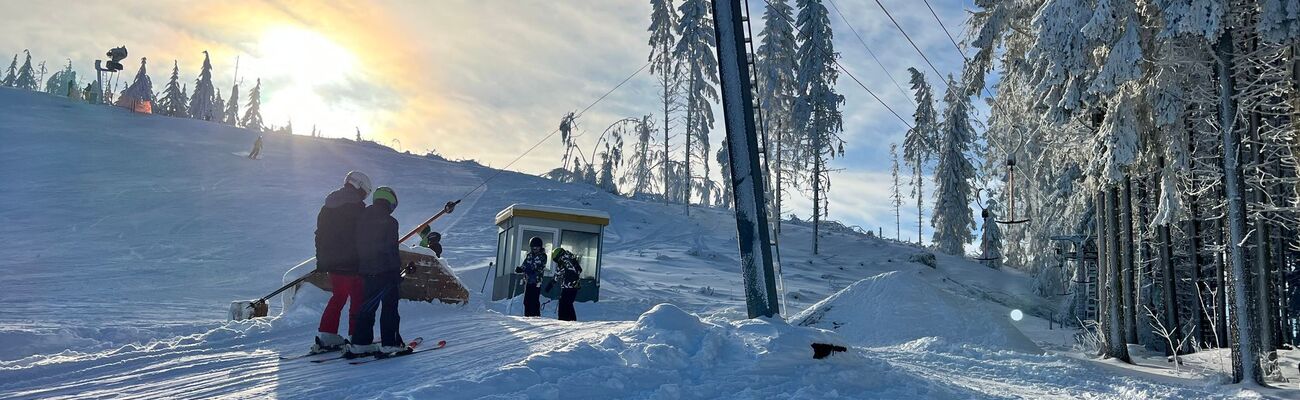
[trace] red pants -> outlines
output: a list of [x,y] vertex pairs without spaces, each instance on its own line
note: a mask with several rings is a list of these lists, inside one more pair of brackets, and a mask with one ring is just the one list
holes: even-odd
[[364,282],[361,276],[336,273],[329,273],[332,290],[332,294],[323,312],[318,330],[320,332],[337,334],[340,321],[340,314],[344,305],[350,298],[348,336],[351,336],[356,323],[357,316],[364,301]]

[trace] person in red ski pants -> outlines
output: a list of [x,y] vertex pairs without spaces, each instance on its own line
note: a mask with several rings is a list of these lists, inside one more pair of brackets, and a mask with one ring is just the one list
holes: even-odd
[[348,334],[352,335],[364,298],[364,283],[359,271],[360,260],[356,244],[356,227],[361,214],[365,207],[364,200],[372,189],[369,178],[361,172],[353,171],[346,176],[344,186],[336,190],[328,196],[318,215],[318,222],[315,236],[317,271],[329,273],[332,294],[322,314],[312,353],[340,350],[348,343],[338,332],[343,305],[350,301]]

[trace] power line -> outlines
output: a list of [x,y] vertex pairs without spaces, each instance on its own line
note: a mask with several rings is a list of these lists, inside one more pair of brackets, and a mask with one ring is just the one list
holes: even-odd
[[[483,180],[480,184],[464,194],[461,198],[462,200],[485,185],[490,181],[497,177],[521,159],[544,143],[561,130],[558,127],[552,131],[528,149],[519,155],[510,162],[499,169],[487,179]],[[580,117],[593,107],[602,101],[609,95],[620,88],[634,77],[646,69],[652,62],[647,62],[634,72],[628,76],[615,86],[606,92],[575,115],[574,119]]]
[[[866,86],[840,63],[834,56],[829,57],[839,70],[843,72],[867,92],[878,102],[884,107],[909,129],[914,128],[911,124],[894,110],[870,89]],[[778,16],[793,29],[797,32],[797,26],[785,16],[778,13],[773,13]],[[772,7],[770,0],[763,0],[768,7]],[[814,50],[821,54],[821,49],[814,46]]]
[[843,12],[839,8],[834,0],[830,0],[832,7],[866,50],[873,59],[891,81],[909,101],[915,106],[915,101],[910,97],[913,96],[901,87],[901,86],[884,65],[867,43],[865,42],[856,29],[847,19]]

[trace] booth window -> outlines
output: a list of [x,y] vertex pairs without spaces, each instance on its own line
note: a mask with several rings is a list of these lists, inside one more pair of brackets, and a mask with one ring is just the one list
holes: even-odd
[[499,232],[498,257],[498,264],[496,276],[499,277],[506,276],[508,273],[513,272],[513,266],[509,265],[512,261],[509,256],[508,250],[509,246],[504,245],[512,242],[515,229],[507,229]]
[[595,233],[583,232],[564,230],[561,235],[561,245],[576,255],[583,270],[581,277],[595,279],[597,271],[597,259],[599,248],[599,235]]

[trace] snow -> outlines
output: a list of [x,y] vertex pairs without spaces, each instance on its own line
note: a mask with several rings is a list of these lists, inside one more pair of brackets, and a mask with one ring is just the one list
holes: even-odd
[[[0,209],[0,363],[0,398],[643,398],[1212,398],[1258,398],[1258,393],[1145,360],[1136,368],[1092,360],[1069,349],[1071,331],[1040,331],[1053,306],[1033,294],[1032,278],[1014,271],[993,270],[957,257],[938,255],[934,267],[907,261],[926,249],[846,232],[824,233],[821,256],[811,254],[811,229],[787,223],[782,240],[784,300],[791,311],[836,305],[824,315],[849,323],[834,330],[773,319],[747,319],[736,254],[735,221],[729,211],[696,207],[687,218],[680,207],[614,197],[590,185],[569,185],[517,173],[502,173],[433,225],[444,234],[445,257],[472,294],[467,306],[402,302],[402,334],[449,342],[445,349],[361,366],[278,359],[307,351],[327,293],[306,285],[287,308],[272,300],[272,318],[233,322],[223,320],[230,301],[258,298],[280,286],[287,269],[311,255],[315,215],[323,198],[351,169],[364,170],[376,183],[394,187],[404,201],[394,214],[407,230],[497,172],[477,164],[406,154],[363,142],[266,134],[263,160],[252,161],[232,152],[246,151],[258,134],[205,121],[135,114],[117,107],[92,106],[53,96],[0,88],[0,168],[8,171]],[[600,303],[578,303],[579,323],[554,321],[555,305],[544,307],[542,319],[521,318],[511,301],[490,302],[479,290],[496,252],[495,214],[510,204],[521,203],[608,211],[614,223],[607,228]],[[849,349],[822,360],[812,359],[811,342],[839,344]],[[1007,317],[1013,308],[1026,313],[1022,322]],[[1293,391],[1266,394],[1296,397]]]
[[919,272],[893,271],[861,280],[792,317],[796,325],[816,327],[838,332],[858,345],[874,347],[900,345],[922,338],[939,338],[948,342],[961,343],[997,350],[1011,350],[1030,353],[1041,353],[1040,349],[1009,322],[1009,314],[987,308],[980,304],[974,304],[934,287],[919,277]]

